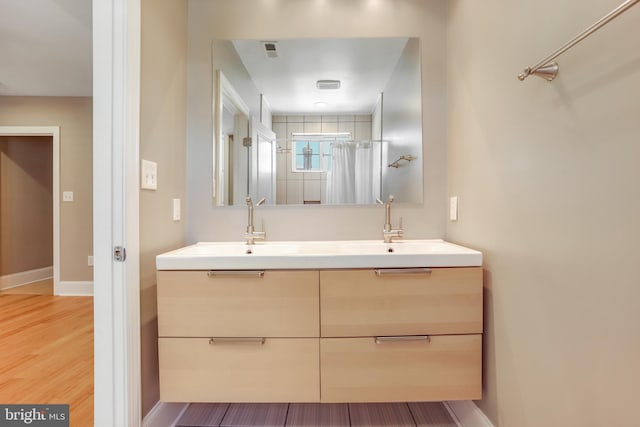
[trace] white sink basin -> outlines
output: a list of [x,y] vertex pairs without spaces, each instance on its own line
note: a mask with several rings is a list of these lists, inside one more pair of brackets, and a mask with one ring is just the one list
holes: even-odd
[[388,244],[381,241],[320,241],[298,242],[263,242],[251,245],[240,242],[203,242],[159,255],[156,259],[157,270],[271,269],[312,269],[335,268],[381,268],[482,266],[482,256],[480,252],[440,240],[402,240]]

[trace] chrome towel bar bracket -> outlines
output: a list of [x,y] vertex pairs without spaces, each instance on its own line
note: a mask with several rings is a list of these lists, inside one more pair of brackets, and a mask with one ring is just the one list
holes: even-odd
[[530,75],[536,75],[545,79],[551,81],[556,77],[559,70],[559,65],[555,62],[551,62],[556,58],[596,31],[640,1],[640,0],[627,0],[608,14],[596,22],[558,49],[535,65],[527,68],[518,76],[519,81],[523,81]]

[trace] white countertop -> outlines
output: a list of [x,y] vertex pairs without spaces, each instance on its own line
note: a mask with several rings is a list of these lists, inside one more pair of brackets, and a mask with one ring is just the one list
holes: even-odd
[[389,243],[385,243],[380,240],[354,241],[325,241],[261,242],[251,245],[241,242],[202,242],[156,256],[156,266],[158,270],[209,270],[296,269],[369,268],[440,267],[482,266],[482,253],[474,250],[437,239],[431,240],[400,240]]

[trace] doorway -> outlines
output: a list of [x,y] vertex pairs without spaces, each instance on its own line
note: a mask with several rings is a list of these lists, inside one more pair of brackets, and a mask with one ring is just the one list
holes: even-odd
[[59,282],[59,207],[58,201],[59,189],[59,127],[0,127],[0,293],[56,294]]

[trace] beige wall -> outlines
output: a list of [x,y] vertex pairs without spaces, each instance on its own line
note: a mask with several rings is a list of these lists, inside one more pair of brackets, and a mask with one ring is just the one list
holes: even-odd
[[[245,206],[215,208],[212,199],[212,104],[211,100],[213,75],[211,60],[212,39],[262,39],[304,37],[421,37],[420,52],[422,60],[422,97],[424,184],[424,203],[419,205],[399,204],[393,209],[393,221],[395,225],[401,215],[407,238],[442,238],[445,232],[446,174],[446,0],[397,0],[393,1],[343,0],[310,1],[290,0],[265,1],[245,0],[189,0],[188,144],[187,148],[188,242],[203,240],[242,240],[246,223]],[[385,211],[379,206],[265,206],[255,213],[257,223],[264,221],[269,240],[381,239]]]
[[183,0],[142,0],[141,65],[141,102],[140,157],[158,163],[158,191],[140,190],[140,244],[142,391],[142,414],[146,414],[159,399],[158,374],[156,289],[155,256],[163,252],[183,246],[185,242],[185,221],[172,221],[172,199],[179,198],[182,202],[184,219],[185,193],[186,77],[187,25],[187,3]]
[[579,426],[588,427],[637,425],[636,409],[640,379],[640,283],[637,272],[640,229],[640,119],[640,52],[640,7],[634,8],[559,58],[560,74],[551,84],[534,76],[521,83],[515,78],[522,69],[540,59],[621,3],[617,0],[511,2],[455,0],[449,2],[448,32],[449,158],[449,194],[460,197],[459,221],[448,225],[447,239],[482,250],[485,256],[486,313],[484,359],[484,399],[477,404],[499,427]]
[[0,136],[0,276],[53,266],[53,141],[52,137],[22,136]]
[[60,203],[60,281],[93,281],[93,269],[87,265],[87,257],[93,253],[92,240],[92,97],[14,97],[0,96],[0,126],[60,126],[60,191],[74,191],[74,202]]

